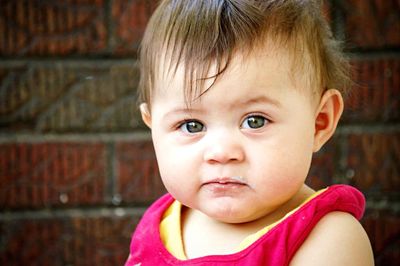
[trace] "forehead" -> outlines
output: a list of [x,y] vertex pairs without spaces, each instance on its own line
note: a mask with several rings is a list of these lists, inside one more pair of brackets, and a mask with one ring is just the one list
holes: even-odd
[[200,98],[219,83],[226,79],[232,79],[232,75],[239,80],[249,82],[255,86],[263,85],[265,87],[278,86],[271,84],[279,80],[291,83],[284,87],[290,87],[307,94],[313,92],[308,78],[312,75],[311,68],[297,66],[297,60],[289,50],[279,46],[272,42],[267,42],[262,46],[249,51],[236,51],[233,55],[226,68],[223,72],[219,74],[218,64],[214,61],[208,62],[206,72],[203,68],[199,70],[195,68],[194,71],[204,72],[201,78],[203,82],[201,88],[188,98],[186,97],[187,85],[186,81],[188,78],[193,85],[197,80],[190,80],[190,75],[182,62],[174,62],[168,56],[168,52],[164,54],[157,68],[152,101],[164,98],[168,95],[172,95],[189,104]]

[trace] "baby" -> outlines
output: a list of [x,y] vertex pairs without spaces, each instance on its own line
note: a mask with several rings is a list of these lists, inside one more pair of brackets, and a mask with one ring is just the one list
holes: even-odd
[[154,13],[146,30],[141,49],[140,109],[144,123],[150,127],[162,181],[169,193],[158,200],[146,211],[133,236],[127,265],[373,265],[373,256],[368,238],[358,220],[363,216],[365,201],[360,192],[349,186],[335,185],[316,192],[305,184],[313,153],[318,151],[333,135],[343,110],[343,96],[350,84],[348,73],[349,67],[321,14],[319,1],[302,0],[163,0]]

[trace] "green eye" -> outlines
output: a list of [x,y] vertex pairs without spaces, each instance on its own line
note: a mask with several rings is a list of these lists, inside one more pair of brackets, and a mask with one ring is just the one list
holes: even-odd
[[268,121],[267,119],[261,116],[248,116],[243,122],[241,126],[242,128],[251,129],[257,129],[263,127]]
[[204,131],[204,127],[205,128],[203,124],[197,121],[187,121],[180,126],[180,130],[181,130],[186,133],[191,133],[189,134],[198,133]]

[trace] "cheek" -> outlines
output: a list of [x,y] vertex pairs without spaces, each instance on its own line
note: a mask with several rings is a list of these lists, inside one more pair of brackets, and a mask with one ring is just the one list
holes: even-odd
[[270,180],[270,184],[267,184],[277,189],[287,186],[296,186],[300,183],[303,183],[308,173],[311,162],[312,154],[312,138],[308,132],[303,134],[296,134],[298,135],[293,137],[291,133],[286,136],[281,135],[281,138],[265,145],[260,145],[264,148],[258,151],[259,156],[254,156],[255,163],[254,167],[258,169],[259,173],[257,175],[263,176],[267,175]]
[[278,152],[269,154],[271,159],[266,159],[263,161],[259,162],[258,173],[257,175],[259,179],[256,185],[265,197],[269,199],[270,203],[274,203],[279,204],[290,199],[303,186],[306,179],[311,161],[310,156],[306,156],[302,153],[296,154],[289,150],[281,150]]
[[192,186],[193,180],[195,180],[196,174],[198,170],[194,162],[193,153],[188,152],[181,148],[171,144],[171,142],[165,139],[154,138],[154,146],[161,178],[167,190],[173,195],[177,198],[179,193],[190,190]]
[[314,140],[314,131],[313,129],[314,125],[311,118],[302,120],[299,118],[298,120],[299,124],[297,124],[295,128],[287,131],[286,140],[287,144],[286,145],[287,149],[284,150],[282,156],[284,156],[290,166],[296,169],[303,168],[305,167],[307,172],[310,165],[313,152]]
[[281,157],[285,158],[285,162],[286,168],[290,175],[294,179],[296,178],[304,181],[308,173],[311,164],[313,143],[309,137],[305,137],[300,140],[296,142],[296,141],[291,143],[291,148],[284,151]]

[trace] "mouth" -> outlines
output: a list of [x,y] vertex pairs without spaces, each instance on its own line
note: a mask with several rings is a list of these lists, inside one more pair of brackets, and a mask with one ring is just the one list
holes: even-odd
[[233,177],[221,177],[215,178],[211,180],[205,182],[204,185],[212,184],[221,185],[228,185],[230,184],[235,185],[233,184],[240,185],[247,185],[247,184],[243,178],[239,176],[235,176]]
[[211,192],[214,193],[220,194],[221,192],[224,196],[225,195],[233,193],[236,193],[244,189],[249,187],[244,178],[237,176],[239,177],[220,177],[212,179],[203,183],[202,187]]

